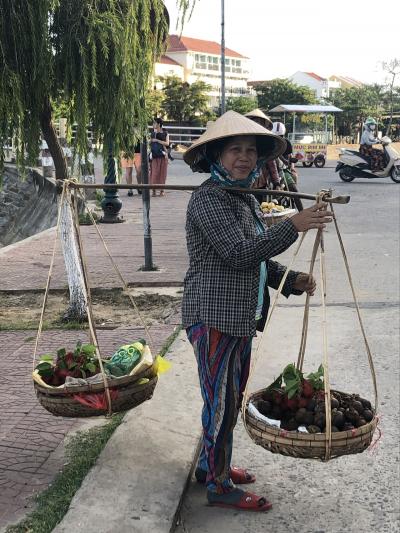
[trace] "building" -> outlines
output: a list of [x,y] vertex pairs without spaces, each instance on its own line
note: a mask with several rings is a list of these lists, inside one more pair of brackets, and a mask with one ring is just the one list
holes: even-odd
[[312,72],[306,72],[298,71],[288,78],[291,81],[295,84],[300,86],[304,86],[308,87],[314,91],[317,99],[324,99],[329,98],[329,80],[318,75]]
[[[173,76],[177,77],[183,81],[185,78],[184,67],[173,59],[165,55],[163,55],[156,64],[154,74],[155,78],[159,78],[164,77]],[[162,86],[160,83],[156,83],[158,90]]]
[[[177,75],[183,81],[191,84],[199,80],[211,85],[211,89],[208,93],[210,101],[210,107],[218,107],[220,102],[221,90],[221,45],[216,42],[175,35],[170,35],[167,51],[155,67],[155,76]],[[247,84],[250,74],[250,59],[231,49],[225,48],[225,78],[226,98],[250,94]]]
[[350,77],[337,75],[333,75],[328,78],[328,79],[330,86],[334,83],[338,84],[338,87],[333,87],[331,88],[336,88],[345,89],[355,87],[359,88],[363,87],[363,83]]
[[317,98],[321,100],[329,98],[333,90],[340,89],[344,89],[352,87],[362,87],[363,83],[350,77],[335,75],[333,75],[328,78],[324,78],[313,72],[307,72],[297,71],[296,73],[289,77],[289,80],[300,86],[306,86],[313,90]]

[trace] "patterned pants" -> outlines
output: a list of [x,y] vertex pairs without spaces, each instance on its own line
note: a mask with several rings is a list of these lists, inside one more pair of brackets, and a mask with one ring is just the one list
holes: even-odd
[[187,335],[193,347],[197,361],[201,390],[204,403],[202,414],[203,436],[203,447],[199,461],[199,467],[207,473],[206,485],[208,490],[220,493],[228,492],[234,488],[230,476],[233,436],[233,429],[236,424],[244,390],[248,379],[251,351],[252,337],[235,337],[224,334],[213,328],[208,327],[201,323],[187,328]]
[[371,169],[373,172],[381,170],[384,168],[383,155],[382,150],[375,149],[371,146],[363,144],[361,145],[359,150],[361,154],[369,158],[370,162]]

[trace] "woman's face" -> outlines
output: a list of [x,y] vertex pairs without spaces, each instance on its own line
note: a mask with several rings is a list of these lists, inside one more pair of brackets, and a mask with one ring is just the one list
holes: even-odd
[[257,153],[256,138],[253,136],[237,136],[230,139],[224,147],[220,156],[220,159],[223,166],[228,172],[231,178],[235,180],[241,180],[247,178],[250,173],[256,166],[258,156]]

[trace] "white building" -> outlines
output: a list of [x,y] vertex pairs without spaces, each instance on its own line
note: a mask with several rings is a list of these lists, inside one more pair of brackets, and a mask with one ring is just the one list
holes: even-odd
[[[211,107],[216,107],[220,104],[221,86],[221,48],[220,43],[176,35],[170,35],[167,51],[160,62],[155,65],[155,76],[176,75],[182,80],[191,84],[199,79],[212,86],[208,93]],[[250,75],[250,62],[248,58],[233,50],[225,48],[225,78],[226,98],[250,94],[247,84]],[[160,74],[168,70],[172,74]],[[178,72],[178,67],[184,70]],[[168,60],[173,60],[169,64]]]
[[[183,82],[185,78],[184,67],[178,63],[173,59],[165,55],[163,55],[155,65],[154,76],[156,78],[172,76],[179,77]],[[156,83],[157,89],[161,89],[162,85],[160,82]]]
[[314,91],[316,98],[320,99],[324,99],[329,98],[329,94],[330,84],[329,80],[318,75],[312,72],[297,71],[297,72],[288,78],[291,81],[295,84],[300,86],[304,86],[308,87]]

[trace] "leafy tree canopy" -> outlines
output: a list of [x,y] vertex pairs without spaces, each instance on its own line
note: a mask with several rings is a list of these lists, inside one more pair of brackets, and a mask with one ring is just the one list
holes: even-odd
[[[53,152],[57,147],[57,141],[47,140],[46,135],[51,136],[52,101],[61,98],[67,107],[69,121],[77,123],[77,151],[84,154],[87,150],[86,127],[91,122],[95,139],[101,142],[108,137],[113,139],[115,153],[132,143],[132,138],[145,131],[147,124],[146,96],[154,62],[162,53],[168,32],[168,22],[163,0],[19,0],[0,0],[0,143],[4,144],[10,136],[16,141],[18,162],[22,163],[24,151],[28,156],[28,161],[33,162],[37,155],[41,130],[48,143],[57,167]],[[195,0],[176,0],[184,14]],[[4,156],[0,149],[0,166]]]
[[258,107],[266,111],[267,111],[281,104],[313,104],[317,102],[313,89],[303,86],[299,86],[286,79],[274,79],[256,85],[254,88],[256,92],[258,101]]
[[376,84],[374,85],[367,85],[360,87],[352,87],[344,89],[337,89],[333,91],[330,99],[331,103],[344,111],[336,115],[336,124],[339,135],[349,135],[360,129],[364,120],[369,116],[373,116],[379,121],[384,111],[384,102],[385,96],[383,87]]
[[164,100],[162,104],[162,109],[165,115],[171,120],[179,122],[192,121],[197,119],[198,117],[207,113],[208,107],[208,97],[206,93],[211,89],[211,86],[202,81],[197,81],[192,84],[184,82],[175,76],[170,76],[160,79],[163,83],[163,92],[165,96]]
[[244,114],[251,111],[257,107],[257,98],[250,96],[241,96],[237,97],[232,97],[227,99],[226,106],[226,110],[232,110],[242,114]]

